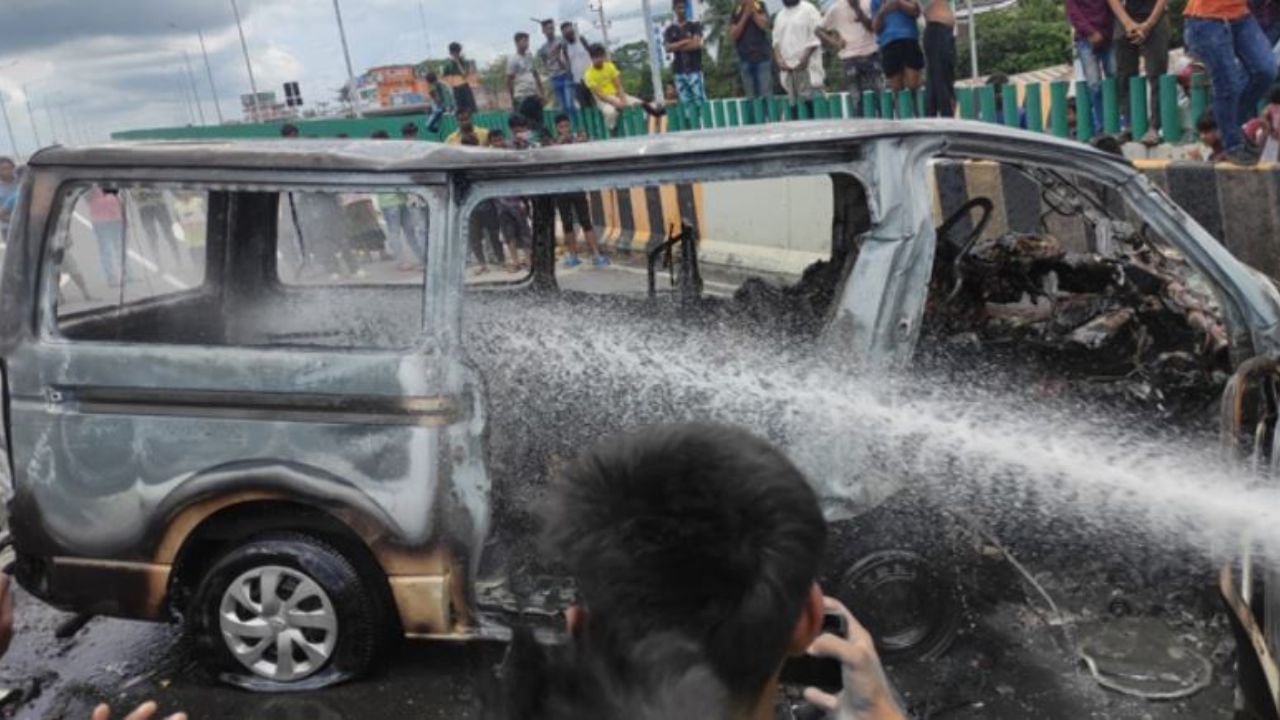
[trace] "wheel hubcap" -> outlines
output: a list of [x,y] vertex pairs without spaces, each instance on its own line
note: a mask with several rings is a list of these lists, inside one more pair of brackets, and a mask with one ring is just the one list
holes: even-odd
[[299,571],[281,566],[264,566],[244,573],[231,582],[223,594],[219,615],[220,629],[228,649],[241,664],[256,675],[279,682],[297,681],[317,672],[325,665],[332,655],[338,635],[338,623],[332,602],[318,583]]

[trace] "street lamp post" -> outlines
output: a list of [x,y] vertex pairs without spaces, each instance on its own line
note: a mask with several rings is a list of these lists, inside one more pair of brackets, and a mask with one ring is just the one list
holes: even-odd
[[48,97],[46,96],[44,104],[44,110],[49,124],[52,137],[51,143],[52,142],[56,144],[58,141],[58,129],[54,121],[54,120]]
[[33,112],[30,101],[30,95],[27,84],[23,84],[23,88],[24,102],[33,133],[36,143],[36,148],[39,149],[43,144],[40,138],[34,112]]
[[979,65],[976,32],[976,16],[974,13],[973,0],[967,0],[968,18],[968,31],[969,45],[971,60],[971,76],[975,81],[979,76]]
[[21,157],[11,123],[6,104],[3,91],[0,89],[0,111],[3,115],[3,117],[15,160],[20,161]]
[[190,84],[191,92],[199,117],[201,126],[207,125],[207,123],[201,102],[199,97],[195,75],[192,69],[189,54],[186,50],[183,50],[184,61],[187,73],[187,78]]
[[340,37],[347,71],[348,97],[353,111],[356,117],[362,117],[362,113],[355,95],[355,78],[339,4],[339,0],[333,0],[335,14]]
[[221,109],[208,55],[204,40],[202,31],[198,30],[197,32],[210,88],[210,92],[218,121],[220,126],[225,122]]
[[246,41],[236,0],[230,0],[235,18],[250,82],[252,95],[252,105],[256,121],[262,121],[262,114],[259,102],[258,93]]
[[661,49],[658,44],[651,6],[651,0],[642,0],[645,30],[650,50],[651,81],[653,88],[653,101],[660,105],[664,103],[664,93],[662,87],[660,66],[661,62]]

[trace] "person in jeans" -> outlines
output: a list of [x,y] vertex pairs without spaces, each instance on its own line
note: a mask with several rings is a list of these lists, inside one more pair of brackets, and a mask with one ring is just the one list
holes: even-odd
[[823,90],[825,79],[820,41],[817,32],[822,22],[822,16],[814,5],[800,0],[783,0],[784,7],[776,14],[773,31],[774,60],[778,67],[783,88],[787,93],[793,112],[798,114],[800,103],[810,104],[814,96]]
[[432,108],[426,127],[427,132],[435,134],[439,132],[443,119],[446,114],[455,112],[457,107],[453,90],[445,83],[440,81],[435,72],[427,72],[425,79],[428,85]]
[[1247,148],[1241,126],[1244,121],[1255,116],[1260,101],[1276,77],[1277,69],[1266,37],[1250,10],[1247,0],[1190,0],[1184,14],[1184,36],[1187,49],[1205,64],[1212,84],[1214,115],[1222,136],[1227,158],[1234,162],[1249,163],[1255,159]]
[[470,86],[468,78],[475,73],[475,64],[463,55],[463,48],[461,44],[454,42],[449,45],[449,57],[443,65],[441,71],[444,80],[452,89],[459,111],[466,110],[473,113],[478,109],[474,94]]
[[563,22],[561,26],[561,32],[571,72],[573,77],[575,97],[577,106],[581,108],[594,107],[594,99],[590,91],[584,83],[585,73],[591,67],[590,46],[586,38],[578,34],[576,27],[570,22]]
[[770,22],[766,7],[761,0],[740,0],[731,17],[730,32],[735,44],[745,97],[751,99],[767,97],[772,94],[773,82],[772,53],[770,35]]
[[98,244],[100,265],[106,282],[112,288],[119,287],[123,279],[121,267],[124,261],[123,234],[123,216],[119,200],[116,192],[107,193],[99,186],[94,186],[88,194],[87,199],[93,232]]
[[564,42],[556,33],[556,25],[553,19],[541,20],[541,29],[547,42],[538,50],[537,58],[542,69],[550,80],[556,106],[560,112],[576,117],[577,111],[575,100],[574,80]]
[[1092,101],[1092,130],[1094,134],[1102,131],[1102,83],[1104,79],[1115,75],[1115,56],[1113,50],[1114,17],[1107,0],[1066,0],[1066,13],[1074,32],[1075,49]]
[[873,0],[873,24],[881,52],[883,68],[888,86],[895,94],[904,89],[915,91],[921,86],[921,74],[925,65],[925,59],[920,47],[917,20],[921,13],[920,5],[914,0]]
[[626,93],[622,84],[621,73],[613,62],[609,61],[607,51],[603,45],[596,44],[591,47],[590,52],[593,64],[585,73],[584,82],[591,91],[604,117],[607,129],[611,134],[616,130],[620,112],[628,107],[643,107],[652,116],[660,116],[666,113],[645,102]]
[[931,0],[924,10],[926,24],[923,41],[926,68],[925,85],[925,117],[953,117],[955,113],[955,97],[954,90],[956,71],[956,55],[955,32],[956,17],[951,5],[952,0]]
[[707,101],[703,71],[703,29],[699,23],[688,20],[686,16],[687,0],[673,0],[674,21],[664,30],[664,49],[673,55],[672,69],[679,100],[682,104],[701,104]]
[[884,87],[880,56],[872,21],[872,0],[837,0],[828,10],[818,31],[820,38],[828,45],[838,50],[847,89],[849,93],[854,117],[862,115],[862,94],[867,91],[879,93]]
[[[1145,68],[1148,86],[1149,129],[1141,141],[1149,145],[1158,144],[1161,124],[1159,78],[1168,72],[1171,32],[1166,12],[1167,0],[1108,0],[1116,21],[1115,46],[1116,70],[1120,111],[1125,116],[1131,115],[1129,91],[1131,78],[1138,73],[1140,58]],[[1129,117],[1131,126],[1135,118]]]
[[535,58],[529,51],[529,33],[517,32],[514,37],[517,52],[507,60],[506,69],[507,89],[512,102],[513,110],[527,119],[538,129],[542,129],[545,94],[541,79],[535,66]]

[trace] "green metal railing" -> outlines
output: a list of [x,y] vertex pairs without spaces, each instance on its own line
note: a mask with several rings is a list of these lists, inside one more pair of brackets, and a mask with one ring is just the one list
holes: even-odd
[[[861,117],[868,118],[905,119],[924,116],[924,93],[904,90],[896,94],[887,90],[878,93],[865,91],[857,103],[845,93],[819,95],[811,102],[792,107],[784,97],[715,99],[702,103],[671,106],[664,122],[651,121],[642,108],[628,108],[620,112],[614,137],[627,137],[659,132],[681,132],[769,123]],[[1051,81],[1046,91],[1038,82],[1021,85],[956,87],[958,117],[1086,141],[1092,137],[1093,98],[1084,82],[1075,83],[1074,98],[1070,81]],[[1117,80],[1108,78],[1101,87],[1102,132],[1117,133],[1127,124],[1134,137],[1141,137],[1158,121],[1162,141],[1179,144],[1194,139],[1194,122],[1208,107],[1207,83],[1198,75],[1193,82],[1188,100],[1189,112],[1187,123],[1178,102],[1177,78],[1166,74],[1158,79],[1160,118],[1150,117],[1147,78],[1131,77],[1126,108],[1121,108]],[[456,118],[446,115],[437,133],[426,133],[425,118],[400,116],[358,119],[326,119],[293,121],[304,137],[368,137],[378,129],[397,137],[406,121],[416,123],[421,139],[442,141],[458,129]],[[139,130],[113,134],[113,139],[193,139],[279,137],[280,124],[257,124]],[[574,128],[596,140],[609,137],[604,117],[595,107],[574,114]],[[488,129],[508,128],[509,111],[492,111],[475,114],[475,125]],[[550,129],[559,111],[546,110],[543,123]],[[1072,110],[1077,121],[1071,126]]]

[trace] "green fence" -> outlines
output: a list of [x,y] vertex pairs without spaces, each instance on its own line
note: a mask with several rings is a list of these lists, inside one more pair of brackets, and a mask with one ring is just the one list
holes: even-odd
[[[701,104],[671,106],[663,121],[650,121],[643,108],[628,108],[620,113],[614,137],[626,137],[661,132],[679,132],[770,123],[859,117],[900,119],[924,116],[924,91],[885,92],[866,92],[857,102],[846,93],[822,95],[794,108],[782,97],[716,99]],[[1006,85],[999,89],[991,86],[956,87],[958,117],[1086,141],[1092,137],[1092,98],[1085,84],[1062,80],[1046,84]],[[1136,139],[1150,128],[1158,125],[1163,142],[1180,143],[1194,139],[1195,121],[1208,106],[1207,82],[1199,75],[1193,81],[1186,107],[1180,106],[1177,79],[1171,75],[1159,77],[1160,119],[1150,117],[1146,78],[1131,77],[1128,108],[1121,108],[1117,83],[1113,77],[1103,83],[1101,113],[1103,132],[1118,133],[1126,123]],[[338,137],[367,138],[378,129],[399,138],[401,127],[410,121],[417,125],[421,139],[441,141],[457,129],[456,119],[447,115],[436,133],[428,133],[421,115],[350,119],[293,120],[303,137]],[[279,137],[281,123],[163,128],[114,133],[113,140],[191,139],[233,139]],[[601,111],[591,107],[574,116],[574,127],[596,140],[609,137]],[[474,124],[487,129],[506,128],[510,115],[506,110],[477,113]],[[548,109],[543,120],[549,129],[559,112]],[[1077,121],[1072,128],[1072,110]]]

